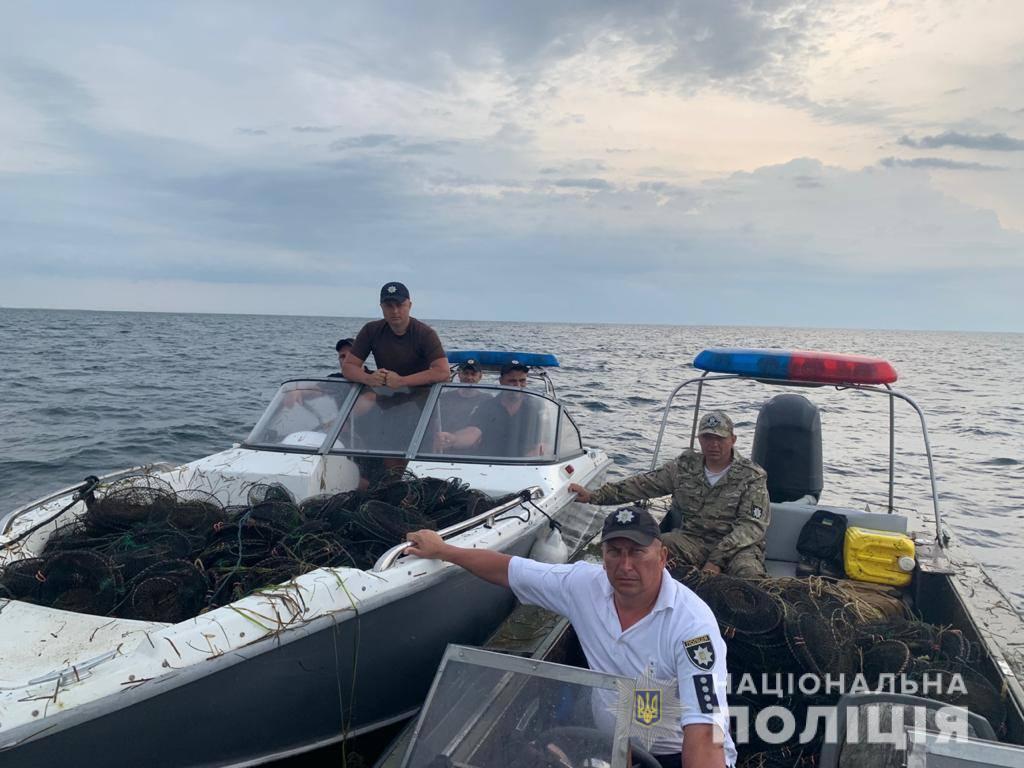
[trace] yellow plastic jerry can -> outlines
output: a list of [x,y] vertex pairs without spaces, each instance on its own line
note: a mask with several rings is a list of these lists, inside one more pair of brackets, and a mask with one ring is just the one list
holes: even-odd
[[914,541],[907,534],[854,527],[849,527],[846,531],[844,545],[844,565],[849,578],[862,581],[897,586],[905,586],[910,583],[912,572],[916,565]]

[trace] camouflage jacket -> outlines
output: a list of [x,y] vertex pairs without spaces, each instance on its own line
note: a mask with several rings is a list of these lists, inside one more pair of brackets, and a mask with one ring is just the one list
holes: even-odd
[[683,519],[679,530],[700,539],[711,549],[708,561],[723,566],[742,548],[755,544],[764,549],[764,536],[770,520],[770,512],[765,470],[734,451],[732,463],[726,475],[713,487],[708,482],[704,472],[703,455],[697,451],[687,450],[675,459],[652,471],[615,482],[606,483],[592,494],[591,503],[605,505],[655,498],[671,494],[674,506],[682,512]]

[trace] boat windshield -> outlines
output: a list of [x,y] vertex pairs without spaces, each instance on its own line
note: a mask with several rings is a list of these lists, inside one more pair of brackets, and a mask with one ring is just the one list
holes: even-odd
[[356,385],[340,379],[332,381],[288,381],[280,387],[274,398],[245,441],[248,445],[274,446],[289,448],[317,449],[336,425],[345,404]]
[[567,455],[581,450],[578,432],[566,415],[562,441],[557,440],[560,410],[557,403],[541,395],[516,388],[446,385],[442,389],[431,413],[424,437],[420,444],[417,458],[434,459],[441,458],[515,460],[552,460],[558,455]]
[[370,388],[339,380],[305,380],[284,383],[244,443],[248,446],[300,452],[320,452],[331,439],[330,453],[402,456],[430,461],[483,461],[540,463],[579,455],[583,451],[579,430],[557,402],[541,394],[516,388],[446,384],[395,391],[384,388]]
[[429,387],[419,387],[397,391],[379,387],[371,389],[364,388],[359,394],[342,427],[339,437],[331,450],[365,453],[405,454],[411,443],[431,392]]
[[624,681],[614,676],[568,666],[504,655],[473,648],[450,646],[437,674],[433,688],[421,712],[413,740],[402,765],[408,768],[431,768],[454,765],[469,768],[531,768],[538,765],[596,766],[624,766],[631,710],[629,706],[619,706]]

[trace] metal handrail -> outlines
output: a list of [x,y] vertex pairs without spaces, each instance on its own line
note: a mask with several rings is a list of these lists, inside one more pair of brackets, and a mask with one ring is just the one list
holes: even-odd
[[[17,518],[50,502],[77,491],[83,486],[80,482],[44,496],[20,507],[0,518],[0,536],[6,535]],[[98,479],[102,483],[135,473],[146,474],[151,471],[167,471],[173,469],[176,465],[166,462],[158,462],[121,470],[102,476]],[[59,516],[59,514],[44,522],[49,522]],[[0,545],[4,544],[0,540]]]
[[[542,497],[545,492],[538,486],[530,486],[522,491],[513,499],[437,532],[444,539],[451,538],[483,523],[489,526],[493,524],[495,517],[525,503]],[[372,572],[381,572],[393,566],[405,550],[412,546],[411,542],[403,542],[394,546],[381,555],[372,568]]]
[[[781,386],[798,386],[809,387],[833,386],[838,390],[849,389],[886,395],[890,401],[889,511],[891,512],[894,481],[894,435],[895,431],[893,398],[898,398],[908,403],[917,413],[920,420],[929,473],[936,530],[936,540],[940,548],[945,548],[947,541],[943,533],[933,459],[926,421],[923,411],[912,398],[886,384],[882,387],[862,384],[836,384],[798,380],[773,380],[735,374],[720,374],[710,375],[706,372],[702,376],[686,380],[677,386],[668,397],[663,412],[661,423],[652,458],[651,469],[656,469],[659,454],[673,401],[678,393],[689,384],[698,383],[698,395],[702,390],[705,382],[717,380],[743,379]],[[700,398],[694,411],[694,426],[696,423]]]

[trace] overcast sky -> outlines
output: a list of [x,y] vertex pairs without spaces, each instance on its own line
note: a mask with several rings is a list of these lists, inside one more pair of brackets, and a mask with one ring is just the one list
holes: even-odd
[[110,3],[7,3],[0,15],[0,306],[367,316],[375,313],[380,283],[402,279],[412,291],[415,314],[426,318],[1024,330],[1024,7],[1020,0],[685,0],[678,2],[278,2]]

